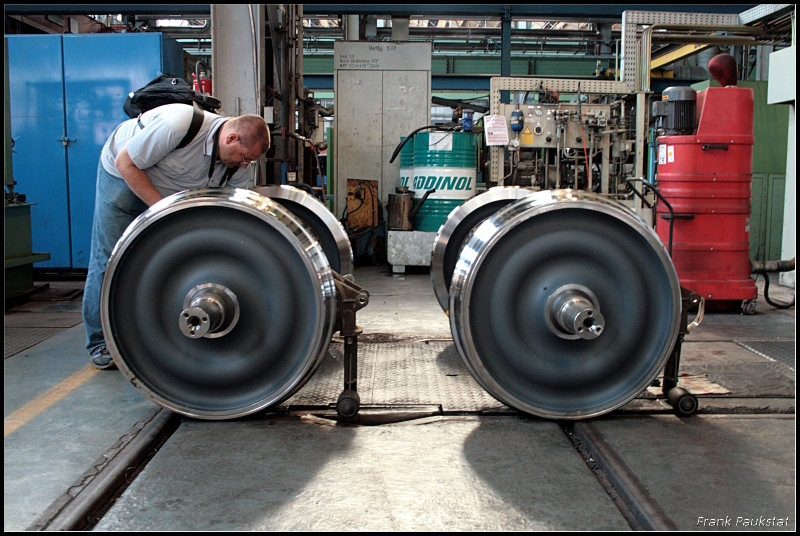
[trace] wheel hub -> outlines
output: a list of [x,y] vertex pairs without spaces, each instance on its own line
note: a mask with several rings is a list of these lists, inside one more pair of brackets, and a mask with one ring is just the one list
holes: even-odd
[[203,337],[216,338],[226,335],[236,326],[239,318],[239,303],[234,293],[224,286],[212,283],[207,283],[195,286],[186,296],[179,319],[179,327],[184,336],[194,339]]
[[576,339],[593,340],[600,336],[605,328],[605,319],[601,312],[597,298],[593,292],[584,286],[571,284],[563,286],[554,292],[547,301],[545,312],[545,318],[548,326],[553,333],[564,339]]

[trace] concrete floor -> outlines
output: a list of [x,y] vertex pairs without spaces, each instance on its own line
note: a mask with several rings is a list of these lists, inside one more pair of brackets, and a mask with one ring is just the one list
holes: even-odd
[[[370,305],[359,313],[358,322],[364,329],[360,384],[368,385],[361,373],[372,375],[371,411],[402,412],[414,405],[427,417],[377,426],[341,425],[325,417],[324,401],[319,411],[294,411],[291,399],[276,413],[264,413],[229,423],[182,420],[178,429],[96,526],[97,530],[620,530],[631,528],[624,515],[558,424],[521,415],[490,401],[489,413],[480,410],[484,392],[475,396],[473,411],[447,412],[444,378],[455,378],[457,364],[446,360],[452,342],[448,321],[435,300],[427,270],[415,269],[393,276],[387,267],[358,267],[355,278],[371,293]],[[758,315],[712,314],[685,340],[682,370],[721,389],[700,396],[701,414],[679,420],[648,398],[591,422],[678,529],[719,530],[717,519],[732,529],[796,530],[795,309],[775,310],[759,298]],[[117,372],[88,371],[81,323],[4,359],[4,530],[24,530],[93,465],[127,441],[159,410]],[[79,312],[79,301],[63,303],[30,303],[6,313],[6,327],[26,314]],[[432,368],[378,366],[408,352],[408,348],[428,349]],[[338,385],[335,354],[330,370],[323,368],[295,398],[299,401],[331,382]],[[474,389],[468,378],[459,378],[458,392]],[[407,402],[379,408],[393,396]],[[7,343],[21,335],[6,328]],[[392,382],[400,375],[414,376],[407,382]],[[393,391],[401,388],[412,393],[399,398]],[[777,355],[782,346],[790,357]]]

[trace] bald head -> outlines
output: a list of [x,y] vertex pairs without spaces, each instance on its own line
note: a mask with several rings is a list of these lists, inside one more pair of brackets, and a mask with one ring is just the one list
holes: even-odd
[[264,119],[256,115],[243,115],[231,119],[226,122],[226,127],[237,134],[243,146],[261,154],[265,153],[270,148],[271,142],[271,138],[268,126]]

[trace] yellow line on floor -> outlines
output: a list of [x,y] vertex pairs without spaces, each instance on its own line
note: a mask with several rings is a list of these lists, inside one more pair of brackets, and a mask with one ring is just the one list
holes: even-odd
[[4,418],[4,438],[49,408],[75,389],[82,385],[99,371],[90,365],[79,371],[61,382]]

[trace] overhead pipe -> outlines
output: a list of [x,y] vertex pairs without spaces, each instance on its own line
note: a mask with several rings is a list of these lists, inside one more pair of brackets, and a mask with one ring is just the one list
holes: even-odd
[[[461,38],[478,39],[488,37],[500,39],[502,32],[501,28],[439,28],[417,27],[411,26],[409,30],[409,37],[425,38],[456,37]],[[511,29],[511,38],[524,38],[528,37],[581,40],[588,39],[595,40],[594,32],[583,30],[569,30]],[[334,27],[307,27],[306,30],[309,35],[317,37],[331,37],[344,36],[343,29]],[[392,28],[377,28],[377,36],[381,38],[392,36]],[[620,32],[616,31],[612,33],[619,39]]]
[[[636,89],[640,91],[650,91],[651,72],[650,74],[653,41],[686,44],[755,44],[755,36],[763,34],[763,28],[733,25],[686,25],[654,24],[645,29],[637,45],[639,49],[638,61],[639,63],[637,71],[639,75]],[[714,32],[723,31],[739,35],[731,36],[705,35],[698,34],[692,35],[659,32],[655,30],[672,30]]]

